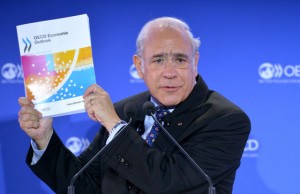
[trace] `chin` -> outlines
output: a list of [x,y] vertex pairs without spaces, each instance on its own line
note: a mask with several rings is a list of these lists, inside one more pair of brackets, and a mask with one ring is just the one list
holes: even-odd
[[178,99],[166,99],[162,101],[162,104],[165,106],[175,106],[179,104],[180,102],[180,100]]

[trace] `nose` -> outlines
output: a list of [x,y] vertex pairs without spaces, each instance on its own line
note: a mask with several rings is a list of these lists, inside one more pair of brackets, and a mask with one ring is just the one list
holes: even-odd
[[176,68],[174,64],[173,65],[174,61],[172,60],[168,60],[165,65],[165,68],[163,70],[163,76],[166,78],[171,79],[177,77],[178,73]]

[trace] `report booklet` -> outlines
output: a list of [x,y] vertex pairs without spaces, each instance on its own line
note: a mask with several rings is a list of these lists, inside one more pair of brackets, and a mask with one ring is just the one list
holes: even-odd
[[84,14],[76,16],[37,22],[17,26],[17,33],[24,78],[24,82],[26,97],[35,104],[35,108],[43,114],[43,117],[51,117],[74,114],[85,111],[82,97],[87,87],[96,82],[92,53],[88,15]]

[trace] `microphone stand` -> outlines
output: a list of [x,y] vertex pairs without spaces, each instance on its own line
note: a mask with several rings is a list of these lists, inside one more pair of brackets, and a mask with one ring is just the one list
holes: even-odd
[[190,156],[178,143],[170,134],[161,124],[156,118],[152,112],[147,112],[150,113],[152,117],[158,124],[162,130],[169,138],[179,149],[192,163],[194,167],[198,169],[201,173],[207,180],[209,184],[208,193],[209,194],[216,194],[216,190],[211,179],[210,178],[203,170]]
[[120,130],[115,136],[111,142],[107,144],[101,149],[100,150],[96,155],[92,157],[92,159],[87,162],[73,177],[70,182],[70,185],[68,187],[68,194],[75,194],[75,190],[74,183],[76,179],[77,179],[79,175],[81,175],[84,170],[99,156],[106,150],[106,146],[107,148],[113,140],[114,141],[115,138],[131,123],[132,119],[131,117],[129,121],[121,130],[120,128]]

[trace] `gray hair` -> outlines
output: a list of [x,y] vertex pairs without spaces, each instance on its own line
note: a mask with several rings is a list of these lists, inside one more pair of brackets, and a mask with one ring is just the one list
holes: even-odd
[[187,34],[192,46],[193,52],[194,53],[196,53],[198,50],[200,46],[200,39],[198,38],[194,38],[193,34],[192,34],[188,25],[183,21],[179,19],[172,17],[159,17],[161,18],[157,18],[146,23],[141,30],[137,38],[136,43],[136,54],[140,56],[141,56],[144,48],[144,43],[150,30],[152,26],[157,25],[155,26],[166,27],[170,27],[175,29],[184,30]]

